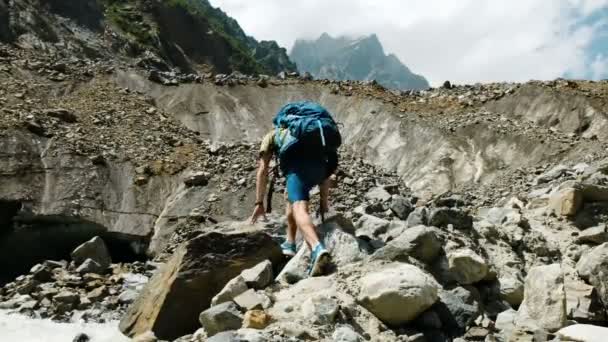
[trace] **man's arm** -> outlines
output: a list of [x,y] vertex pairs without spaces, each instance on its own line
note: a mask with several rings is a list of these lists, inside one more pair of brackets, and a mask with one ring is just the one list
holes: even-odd
[[258,170],[256,176],[256,191],[255,208],[253,213],[251,217],[251,223],[255,223],[260,216],[265,215],[264,204],[264,197],[266,190],[268,180],[268,176],[269,166],[272,154],[267,152],[262,154],[259,160],[258,165]]

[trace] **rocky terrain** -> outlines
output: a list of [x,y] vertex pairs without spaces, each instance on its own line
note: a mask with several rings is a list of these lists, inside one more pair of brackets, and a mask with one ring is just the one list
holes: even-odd
[[316,78],[342,80],[374,80],[386,87],[396,89],[417,89],[424,90],[429,88],[429,84],[423,76],[415,74],[407,67],[393,54],[386,55],[378,37],[374,34],[365,37],[354,39],[346,37],[334,38],[324,32],[317,40],[297,40],[290,52],[290,56],[301,72],[308,72]]
[[[125,32],[100,30],[91,21],[105,23],[93,0],[74,7],[52,1],[30,17],[36,1],[0,1],[0,18],[13,18],[0,28],[0,223],[0,308],[43,320],[103,322],[121,320],[121,332],[140,341],[601,341],[607,325],[608,193],[608,82],[555,80],[513,84],[445,85],[427,90],[389,90],[374,81],[311,80],[310,75],[287,71],[269,75],[179,68],[169,56],[156,52],[128,55]],[[332,212],[318,228],[334,259],[327,276],[311,278],[304,273],[309,255],[305,246],[288,262],[277,248],[284,235],[283,184],[278,180],[268,219],[253,226],[245,222],[252,209],[258,141],[271,126],[271,117],[285,102],[305,98],[322,102],[340,122],[345,142],[332,196]],[[143,1],[137,5],[152,6],[156,3]]]

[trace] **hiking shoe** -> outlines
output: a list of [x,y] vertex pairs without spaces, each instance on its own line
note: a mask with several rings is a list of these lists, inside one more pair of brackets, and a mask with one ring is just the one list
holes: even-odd
[[296,244],[294,243],[292,243],[286,240],[285,242],[280,245],[283,255],[290,257],[291,257],[295,256],[296,252]]
[[325,267],[329,264],[331,258],[329,253],[323,245],[320,243],[312,250],[310,260],[310,265],[307,273],[311,276],[315,276],[322,275]]

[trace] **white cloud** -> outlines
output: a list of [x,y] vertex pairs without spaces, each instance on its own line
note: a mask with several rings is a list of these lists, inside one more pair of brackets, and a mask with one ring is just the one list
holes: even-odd
[[593,79],[608,78],[608,55],[598,54],[595,58],[591,64],[590,68],[591,70],[591,75]]
[[275,40],[289,49],[297,38],[316,38],[325,31],[333,35],[362,35],[377,33],[387,53],[395,53],[412,71],[424,75],[435,86],[447,79],[460,83],[499,81],[525,81],[531,79],[552,79],[566,74],[578,77],[604,72],[607,56],[602,56],[590,63],[587,50],[596,35],[605,27],[584,19],[600,10],[608,8],[608,0],[522,0],[500,1],[474,0],[428,0],[424,1],[402,0],[305,0],[295,1],[267,0],[211,0],[212,5],[220,7],[239,21],[244,30],[258,39]]

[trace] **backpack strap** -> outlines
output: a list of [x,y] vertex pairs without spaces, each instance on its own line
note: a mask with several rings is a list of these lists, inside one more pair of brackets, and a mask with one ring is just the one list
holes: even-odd
[[320,120],[316,120],[319,128],[322,142],[322,146],[325,147],[326,147],[326,142],[325,140],[323,128]]

